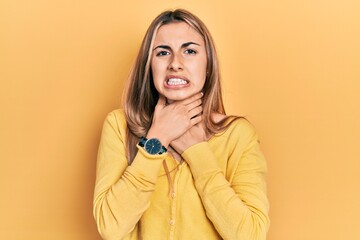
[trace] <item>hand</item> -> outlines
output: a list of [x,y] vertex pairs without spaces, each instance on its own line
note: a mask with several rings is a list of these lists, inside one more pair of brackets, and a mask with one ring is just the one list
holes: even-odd
[[192,127],[196,124],[200,122],[202,118],[200,114],[202,111],[201,101],[202,95],[200,92],[192,97],[166,105],[166,100],[164,96],[160,96],[157,104],[155,108],[152,124],[147,134],[147,138],[158,138],[165,147],[167,147],[174,140],[180,137]]
[[203,122],[201,122],[191,127],[191,128],[178,138],[174,140],[170,143],[170,145],[175,151],[181,155],[185,150],[193,145],[207,140],[204,126]]

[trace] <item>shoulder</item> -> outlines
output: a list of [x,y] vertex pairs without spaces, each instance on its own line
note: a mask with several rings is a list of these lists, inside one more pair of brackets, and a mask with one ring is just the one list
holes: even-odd
[[125,123],[126,123],[125,114],[123,109],[117,109],[115,110],[114,110],[109,113],[108,114],[105,121],[109,121],[113,123],[116,123],[121,125]]
[[[246,144],[256,139],[257,141],[257,135],[256,130],[253,124],[249,122],[250,121],[243,117],[229,116],[222,115],[220,116],[216,116],[221,120],[227,119],[226,120],[226,124],[227,126],[223,132],[216,134],[216,138],[226,139],[231,142],[235,142],[238,144]],[[225,118],[227,117],[228,119]]]
[[230,124],[229,128],[232,128],[234,132],[240,133],[245,136],[251,136],[255,134],[256,134],[256,130],[253,124],[249,122],[250,121],[243,117],[236,119]]
[[224,129],[226,129],[223,133],[229,130],[231,132],[235,131],[236,132],[240,132],[244,134],[255,134],[256,131],[254,126],[244,117],[232,116],[228,116],[223,114],[217,113],[212,113],[212,117],[215,122],[218,123],[222,121],[226,121],[225,125],[228,126]]
[[116,109],[107,114],[106,118],[105,119],[103,127],[103,131],[114,131],[122,135],[124,135],[126,127],[126,121],[125,114],[123,109]]

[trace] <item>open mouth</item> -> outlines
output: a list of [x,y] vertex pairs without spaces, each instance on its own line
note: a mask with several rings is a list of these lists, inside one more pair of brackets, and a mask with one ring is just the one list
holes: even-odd
[[167,80],[167,84],[171,86],[184,85],[188,84],[189,82],[186,80],[179,78],[170,78]]

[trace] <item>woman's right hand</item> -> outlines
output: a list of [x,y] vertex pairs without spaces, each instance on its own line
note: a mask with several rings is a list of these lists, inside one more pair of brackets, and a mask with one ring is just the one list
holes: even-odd
[[202,92],[183,100],[174,102],[170,104],[166,105],[166,100],[164,96],[160,96],[154,111],[153,119],[152,124],[150,128],[146,137],[149,138],[156,138],[160,140],[162,144],[166,147],[174,140],[178,138],[184,134],[188,130],[197,123],[201,122],[202,118],[201,114],[202,110],[202,99]]

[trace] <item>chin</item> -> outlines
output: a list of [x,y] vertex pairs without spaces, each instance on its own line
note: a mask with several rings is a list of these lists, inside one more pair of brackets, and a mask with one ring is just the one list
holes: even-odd
[[190,94],[168,94],[164,96],[166,97],[168,101],[180,101],[185,99],[193,95]]

